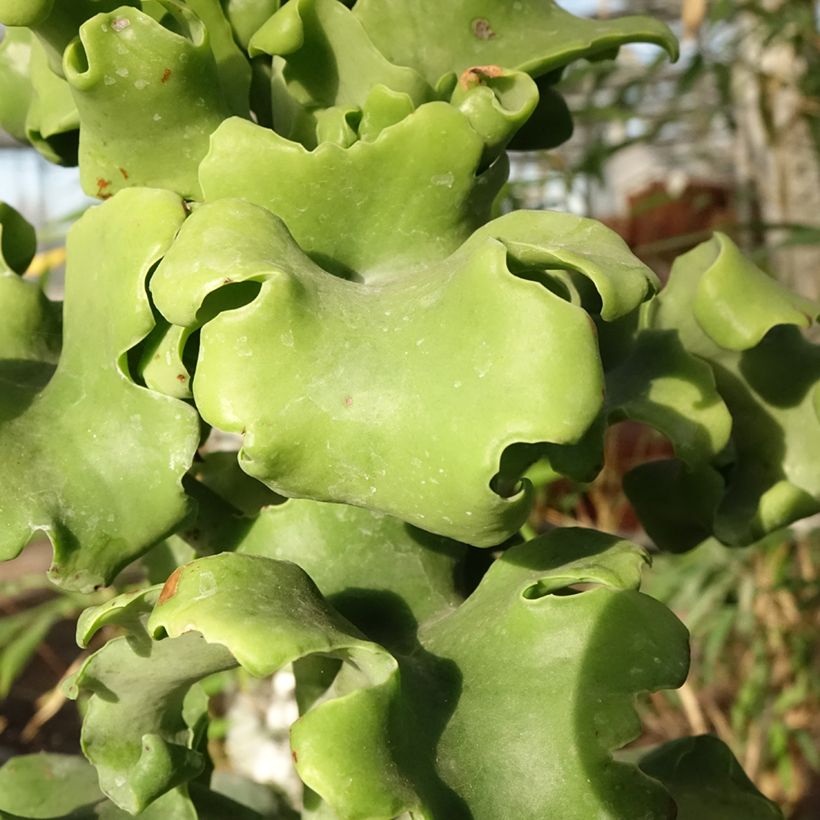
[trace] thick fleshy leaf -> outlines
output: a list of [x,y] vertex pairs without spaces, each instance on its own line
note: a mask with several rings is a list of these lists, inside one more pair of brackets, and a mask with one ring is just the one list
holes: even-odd
[[145,185],[169,189],[185,196],[198,198],[197,166],[208,149],[209,136],[231,112],[221,90],[220,77],[204,24],[188,10],[174,5],[177,25],[181,26],[186,36],[175,33],[138,9],[122,8],[111,14],[98,15],[81,26],[79,39],[72,41],[65,54],[64,67],[82,122],[80,141],[81,184],[87,194],[104,198],[125,187]]
[[[573,264],[598,277],[595,254],[613,248],[612,270],[631,264],[646,289],[640,265],[624,250],[619,260],[620,240],[601,227],[598,245],[593,234],[582,232],[583,241],[571,254],[561,234],[568,219],[562,215],[530,213],[492,223],[451,258],[388,283],[370,286],[343,280],[322,271],[301,252],[277,217],[242,200],[222,200],[196,209],[151,281],[156,305],[173,324],[196,325],[227,281],[235,288],[261,282],[260,294],[248,305],[221,313],[202,327],[194,395],[202,418],[221,429],[245,434],[240,459],[243,469],[283,495],[344,502],[390,514],[424,529],[482,547],[498,544],[518,529],[529,509],[528,484],[502,498],[490,487],[504,449],[515,442],[544,441],[567,443],[577,440],[596,416],[601,400],[600,365],[588,314],[534,282],[516,278],[507,268],[508,247],[496,238],[529,222],[532,233],[544,237],[544,264]],[[550,233],[555,233],[555,253],[550,253]],[[471,316],[469,332],[464,329],[463,316]]]
[[119,805],[131,811],[139,810],[170,788],[195,776],[204,762],[192,744],[191,730],[185,720],[185,693],[194,681],[239,663],[254,675],[266,675],[301,657],[318,653],[351,663],[351,688],[332,701],[315,707],[316,714],[328,709],[338,723],[336,743],[343,741],[343,726],[353,726],[367,742],[357,746],[345,745],[349,755],[336,761],[335,774],[344,781],[360,770],[374,772],[370,785],[380,781],[382,785],[367,793],[357,785],[346,799],[354,806],[359,799],[379,807],[379,817],[401,804],[402,778],[391,765],[384,736],[387,731],[387,707],[398,686],[395,660],[381,648],[359,637],[355,630],[324,602],[310,579],[295,564],[229,553],[200,560],[177,571],[167,582],[148,626],[156,635],[168,633],[172,639],[145,643],[141,636],[112,640],[83,666],[75,680],[76,689],[92,691],[83,730],[84,752],[99,770],[102,789]]
[[[672,500],[679,495],[682,506],[694,501],[701,522],[709,508],[715,509],[711,531],[726,544],[748,544],[798,519],[820,511],[820,419],[818,415],[820,348],[803,337],[799,328],[807,326],[818,309],[807,300],[795,296],[742,257],[730,239],[720,234],[677,260],[666,288],[654,303],[647,305],[644,323],[647,328],[678,332],[685,349],[705,360],[713,370],[717,388],[733,419],[730,448],[711,461],[720,474],[685,476],[676,467],[664,471],[666,488],[675,490],[669,504],[654,508],[644,495],[662,468],[647,464],[629,481],[630,493],[650,534],[664,546],[663,536],[673,528],[669,515],[679,520],[682,514],[672,512]],[[699,491],[694,485],[703,478],[707,481]]]
[[[88,211],[71,231],[68,242],[64,340],[61,358],[52,377],[50,359],[21,363],[18,358],[3,361],[6,381],[0,397],[3,422],[0,477],[0,558],[13,558],[38,529],[47,532],[55,548],[50,578],[70,589],[86,590],[109,581],[118,570],[173,529],[185,518],[189,508],[179,481],[193,458],[199,435],[196,413],[183,403],[136,386],[124,369],[126,352],[151,330],[154,320],[145,289],[145,277],[171,241],[186,215],[180,199],[168,191],[132,190],[99,208]],[[22,303],[14,299],[2,309],[14,312]]]
[[76,697],[80,690],[91,693],[84,718],[81,740],[84,753],[97,769],[101,789],[118,806],[131,813],[137,813],[168,791],[196,777],[205,767],[205,756],[195,747],[195,733],[190,719],[186,721],[185,697],[192,685],[208,675],[236,666],[228,650],[215,643],[207,644],[200,635],[190,634],[175,641],[153,642],[122,637],[109,641],[104,648],[90,657],[66,687],[68,696]]
[[670,30],[662,23],[649,17],[626,17],[618,19],[594,20],[576,17],[563,10],[552,0],[467,0],[457,3],[443,4],[434,0],[417,0],[411,4],[404,0],[358,0],[354,12],[380,51],[393,63],[413,67],[434,85],[448,72],[460,73],[472,66],[496,65],[512,69],[521,69],[536,77],[557,70],[580,58],[592,58],[605,55],[630,42],[649,42],[662,46],[674,57],[677,53],[677,42]]
[[280,0],[222,0],[222,3],[237,40],[242,47],[247,49],[252,37],[262,26],[280,7]]
[[184,5],[194,13],[203,23],[207,31],[209,45],[215,59],[224,101],[231,113],[244,117],[249,117],[249,100],[251,80],[251,65],[235,40],[232,28],[221,0],[185,0]]
[[19,141],[29,143],[49,161],[67,165],[76,164],[79,135],[79,118],[69,86],[49,68],[45,49],[29,30],[22,28],[10,28],[5,31],[0,47],[0,126]]
[[[129,820],[131,815],[110,802],[99,788],[97,772],[91,764],[81,756],[41,753],[15,756],[0,769],[0,820]],[[192,783],[190,798],[183,788],[166,793],[139,815],[142,820],[226,820],[262,820],[262,815],[220,793]],[[280,816],[265,813],[265,819],[276,820]],[[280,820],[290,820],[290,815],[282,812]]]
[[36,34],[47,50],[52,70],[61,74],[61,62],[64,51],[69,42],[77,35],[77,31],[84,22],[99,13],[108,12],[122,6],[138,5],[137,0],[0,0],[0,24],[8,26],[20,26],[29,28]]
[[677,806],[677,820],[782,820],[783,815],[779,808],[760,793],[749,779],[728,747],[715,736],[705,735],[671,741],[654,750],[642,758],[639,765],[643,771],[661,782],[672,795]]
[[[395,658],[360,637],[327,606],[302,570],[288,562],[228,553],[198,560],[170,577],[148,625],[156,640],[137,656],[126,639],[117,639],[98,652],[78,675],[79,687],[93,689],[84,731],[86,750],[107,783],[114,772],[140,786],[127,794],[140,805],[191,772],[173,761],[189,761],[194,752],[186,742],[181,698],[194,673],[206,674],[228,663],[227,649],[251,674],[264,675],[295,659],[322,653],[345,661],[329,691],[292,726],[293,753],[300,776],[341,817],[389,820],[406,811],[434,820],[494,820],[505,815],[535,820],[548,810],[564,818],[668,818],[672,805],[666,792],[632,766],[614,762],[610,753],[640,731],[632,700],[640,690],[680,685],[688,665],[686,630],[665,607],[636,591],[645,556],[637,547],[598,532],[564,529],[504,553],[464,605],[432,615],[420,628],[417,642]],[[572,584],[589,585],[585,592],[566,594]],[[487,702],[492,703],[494,721],[487,721]]]
[[347,148],[325,142],[313,151],[257,125],[232,117],[214,132],[210,150],[200,166],[200,180],[206,201],[240,196],[281,216],[301,248],[324,267],[346,277],[374,281],[404,269],[447,257],[477,228],[489,219],[491,204],[506,178],[507,164],[502,157],[486,171],[480,172],[485,145],[465,116],[444,102],[427,104],[386,130],[373,142],[359,141]]
[[[668,817],[669,797],[631,767],[613,762],[610,753],[640,733],[632,699],[637,691],[679,686],[688,668],[687,632],[677,619],[656,601],[636,592],[645,555],[632,544],[590,530],[562,529],[506,552],[491,568],[473,595],[453,614],[422,627],[419,638],[427,654],[416,653],[404,659],[401,669],[406,688],[419,685],[410,713],[427,737],[407,754],[410,762],[425,750],[434,761],[439,784],[427,781],[426,801],[434,807],[431,816],[453,818],[543,817],[545,813],[564,818]],[[583,593],[565,594],[573,584],[590,585]],[[435,696],[423,684],[436,679]],[[493,721],[486,720],[488,703],[492,703]]]
[[[200,503],[200,518],[183,534],[199,549],[207,553],[225,550],[295,562],[310,575],[325,598],[346,618],[389,649],[398,644],[424,620],[458,604],[462,596],[456,591],[467,546],[423,531],[390,516],[355,507],[298,499],[279,499],[248,515],[228,508],[216,511],[221,499],[192,494]],[[225,495],[226,483],[242,487],[251,482],[265,489],[239,469],[234,453],[211,453],[198,471],[203,481],[217,492]]]
[[80,755],[42,754],[20,755],[9,760],[0,770],[0,819],[7,816],[29,818],[57,818],[78,813],[82,816],[92,816],[90,809],[105,798],[98,786],[96,770]]
[[334,108],[363,110],[375,87],[379,86],[406,97],[411,110],[433,98],[433,90],[422,77],[412,69],[393,65],[374,47],[360,23],[348,9],[336,0],[291,0],[256,32],[250,43],[250,53],[274,55],[272,90],[275,128],[278,133],[313,149],[317,144],[317,111]]

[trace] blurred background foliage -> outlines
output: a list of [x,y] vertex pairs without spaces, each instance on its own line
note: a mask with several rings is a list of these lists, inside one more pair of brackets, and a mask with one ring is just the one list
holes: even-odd
[[[553,208],[599,218],[620,232],[635,251],[664,278],[674,257],[698,244],[716,228],[729,232],[759,265],[809,297],[820,298],[820,70],[819,3],[809,0],[565,0],[568,10],[593,16],[646,12],[666,20],[682,38],[682,58],[672,66],[652,46],[624,48],[618,59],[576,64],[559,83],[575,119],[574,135],[560,147],[544,152],[516,151],[503,208]],[[637,744],[654,744],[692,733],[712,732],[727,742],[757,785],[795,820],[820,818],[820,527],[811,520],[745,550],[729,550],[710,540],[685,555],[657,555],[645,589],[668,604],[692,631],[693,664],[689,680],[680,691],[650,695],[642,703],[645,733]],[[53,592],[41,578],[50,551],[45,544],[0,567],[0,758],[32,750],[74,751],[80,727],[73,704],[65,708],[58,684],[86,656],[73,643],[73,621],[81,610],[101,598]],[[538,476],[537,504],[527,527],[532,533],[563,525],[593,526],[649,545],[622,491],[621,478],[636,463],[669,455],[670,447],[660,435],[627,422],[610,429],[605,469],[591,485]],[[234,674],[214,683],[212,746],[217,763],[288,788],[287,722],[293,718],[289,682],[252,683]],[[88,202],[79,189],[75,170],[52,167],[0,135],[0,197],[22,211],[40,230],[41,251],[28,275],[50,277],[48,291],[60,295],[64,232]],[[144,577],[132,570],[117,585],[120,591]]]

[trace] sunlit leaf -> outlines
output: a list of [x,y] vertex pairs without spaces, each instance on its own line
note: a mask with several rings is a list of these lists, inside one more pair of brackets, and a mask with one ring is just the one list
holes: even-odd
[[[109,581],[118,570],[177,526],[189,510],[180,482],[198,442],[198,424],[194,410],[182,403],[136,386],[127,373],[125,353],[152,329],[154,322],[144,285],[148,272],[166,248],[186,215],[178,198],[169,192],[134,190],[86,213],[69,234],[63,351],[54,374],[49,359],[20,360],[20,352],[1,352],[4,388],[0,395],[0,415],[3,419],[0,452],[0,558],[13,558],[37,530],[45,530],[54,545],[54,560],[49,577],[68,588],[86,590]],[[1,308],[12,315],[23,304],[14,297]],[[16,277],[18,285],[30,285]]]
[[[602,310],[610,315],[634,308],[651,291],[652,280],[618,237],[594,223],[557,214],[515,214],[488,224],[449,259],[375,285],[350,282],[328,274],[304,255],[277,218],[243,200],[221,200],[197,209],[152,278],[151,289],[158,308],[174,324],[192,327],[208,319],[222,295],[254,300],[229,304],[202,328],[194,394],[202,418],[221,429],[245,434],[240,459],[243,469],[282,495],[348,503],[390,514],[426,530],[480,546],[499,544],[519,528],[529,507],[529,485],[498,494],[491,486],[504,448],[516,442],[575,442],[594,419],[601,402],[600,368],[592,325],[586,313],[539,284],[513,275],[508,268],[508,256],[531,268],[565,267],[589,277],[601,294]],[[616,295],[612,284],[617,275],[624,291]],[[521,236],[539,237],[538,244],[521,242]]]

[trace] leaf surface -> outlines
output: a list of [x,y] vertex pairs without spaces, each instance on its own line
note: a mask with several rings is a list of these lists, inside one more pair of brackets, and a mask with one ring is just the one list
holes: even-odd
[[[13,558],[37,530],[45,530],[55,547],[50,579],[66,587],[83,591],[108,582],[118,570],[177,526],[190,510],[180,484],[199,440],[196,413],[184,404],[136,386],[127,374],[125,355],[155,324],[145,289],[146,275],[167,247],[186,215],[178,197],[168,192],[133,190],[84,215],[69,235],[63,349],[55,372],[49,360],[23,356],[19,348],[0,352],[5,385],[0,398],[2,468],[0,472],[0,558]],[[22,303],[15,296],[1,306],[12,315]],[[16,276],[11,285],[30,286]],[[25,294],[31,311],[31,287]],[[41,324],[40,334],[51,335]]]
[[[301,569],[288,562],[231,553],[200,559],[180,569],[167,583],[148,624],[155,640],[136,655],[137,637],[109,642],[78,674],[79,687],[93,690],[84,732],[87,753],[97,765],[128,778],[136,806],[177,782],[193,752],[185,739],[182,696],[192,677],[238,662],[254,675],[267,675],[286,663],[318,653],[344,661],[329,690],[291,728],[296,767],[304,781],[342,817],[390,820],[405,811],[436,820],[497,818],[511,812],[525,820],[542,817],[545,805],[567,818],[669,817],[671,802],[663,790],[634,767],[612,761],[611,751],[635,736],[640,729],[632,700],[637,691],[680,685],[688,665],[686,630],[665,607],[636,591],[645,557],[637,547],[596,532],[564,529],[508,551],[493,566],[472,596],[456,609],[446,608],[419,625],[417,643],[393,656],[364,639],[326,604]],[[156,705],[147,716],[131,711],[147,702]],[[566,595],[568,585],[589,584],[587,591]],[[486,720],[487,702],[493,703],[494,720]],[[168,665],[164,653],[174,653],[178,661]],[[116,724],[119,734],[115,745],[110,736]]]
[[643,757],[639,765],[642,770],[663,783],[673,796],[678,808],[677,820],[778,820],[784,816],[779,808],[760,793],[749,779],[728,747],[715,736],[704,735],[699,737],[684,738],[664,744]]
[[[742,256],[729,238],[720,234],[676,260],[668,285],[658,298],[645,308],[644,327],[665,331],[676,330],[686,350],[710,364],[718,390],[732,417],[731,446],[693,474],[652,464],[636,468],[626,486],[650,534],[661,540],[674,528],[670,523],[671,505],[657,507],[650,502],[660,476],[671,498],[679,497],[681,506],[695,508],[701,521],[712,517],[712,532],[725,544],[746,545],[781,527],[820,510],[820,474],[815,467],[820,460],[820,348],[802,335],[799,329],[809,326],[818,308],[777,283]],[[693,545],[684,539],[675,549]]]
[[[202,417],[221,429],[245,434],[240,459],[243,469],[282,495],[348,503],[390,514],[434,533],[484,547],[502,542],[520,526],[530,505],[527,485],[503,498],[490,488],[504,448],[517,441],[573,442],[581,436],[601,406],[600,372],[592,326],[585,312],[534,282],[517,278],[507,270],[507,249],[501,240],[508,222],[493,223],[449,259],[383,285],[356,284],[330,275],[307,259],[275,216],[242,200],[221,200],[197,209],[153,277],[151,288],[158,308],[174,324],[192,326],[204,320],[209,296],[228,284],[235,289],[258,281],[262,288],[250,304],[221,312],[202,327],[194,395]],[[560,215],[528,213],[533,233],[542,232],[547,249],[553,227],[558,247],[566,219]],[[595,259],[579,247],[570,263],[597,276]],[[641,266],[623,249],[623,265],[648,289]],[[618,260],[618,238],[601,228],[601,246],[612,245]],[[463,317],[470,316],[472,333],[465,335]]]
[[429,0],[407,3],[402,0],[358,0],[354,11],[375,44],[388,59],[397,64],[414,67],[434,86],[444,74],[451,72],[459,74],[469,67],[490,64],[512,69],[520,69],[537,76],[562,68],[576,59],[602,56],[629,42],[650,42],[662,46],[674,57],[677,53],[677,42],[669,29],[662,23],[649,17],[628,17],[609,20],[593,20],[572,16],[552,0],[473,0],[445,5]]

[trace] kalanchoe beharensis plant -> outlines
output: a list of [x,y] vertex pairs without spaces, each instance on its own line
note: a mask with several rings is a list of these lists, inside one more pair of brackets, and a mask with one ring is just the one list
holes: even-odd
[[[261,677],[293,663],[301,716],[292,728],[293,760],[306,789],[303,818],[463,820],[637,818],[775,819],[780,813],[746,780],[728,749],[711,737],[683,739],[630,763],[613,754],[641,732],[633,700],[638,692],[680,686],[688,672],[688,633],[668,609],[637,590],[648,555],[637,545],[590,529],[558,529],[525,544],[517,534],[531,506],[530,466],[544,459],[556,473],[585,480],[600,470],[606,426],[626,418],[649,424],[670,439],[676,457],[638,467],[625,481],[642,521],[659,548],[684,551],[710,536],[741,546],[820,509],[819,351],[802,336],[816,309],[758,270],[721,234],[679,259],[665,289],[617,235],[594,221],[560,213],[518,212],[492,218],[508,169],[506,149],[554,147],[571,133],[571,119],[555,84],[569,61],[609,57],[629,41],[652,42],[676,52],[670,31],[650,19],[579,20],[548,0],[357,0],[132,0],[0,0],[0,125],[54,162],[79,163],[84,191],[101,199],[70,231],[64,306],[23,276],[35,250],[35,233],[13,209],[0,208],[0,558],[13,558],[38,531],[54,544],[50,580],[71,591],[98,588],[139,558],[155,583],[84,612],[77,627],[81,646],[105,625],[121,628],[66,685],[85,700],[82,757],[16,757],[0,771],[0,817],[260,817],[211,787],[204,678],[236,666]],[[197,452],[208,425],[242,435],[239,454]],[[474,548],[499,548],[482,565]]]

